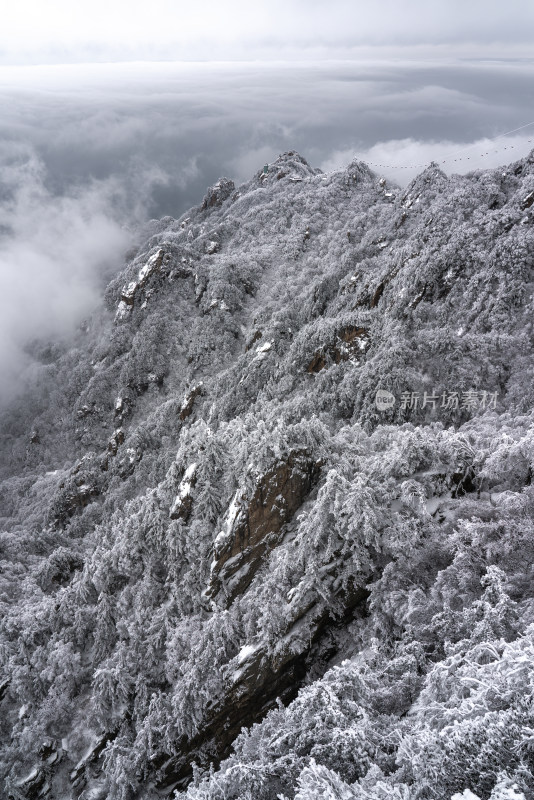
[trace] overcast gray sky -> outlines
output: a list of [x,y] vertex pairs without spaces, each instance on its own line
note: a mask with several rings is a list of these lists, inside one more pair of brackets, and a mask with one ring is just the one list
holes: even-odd
[[530,0],[377,0],[254,0],[204,0],[196,4],[186,0],[22,0],[3,3],[0,30],[0,62],[6,64],[80,62],[116,60],[194,60],[272,58],[360,57],[374,53],[384,57],[414,55],[464,55],[470,57],[527,57],[531,56],[534,28],[534,3]]

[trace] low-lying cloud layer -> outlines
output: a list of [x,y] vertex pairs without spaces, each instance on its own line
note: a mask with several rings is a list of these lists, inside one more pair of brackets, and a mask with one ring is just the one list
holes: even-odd
[[460,172],[507,163],[526,154],[533,147],[534,125],[500,141],[491,138],[529,122],[526,110],[533,108],[533,62],[462,63],[338,62],[307,64],[142,64],[0,69],[0,272],[3,286],[0,301],[0,402],[10,395],[24,364],[24,345],[31,337],[60,335],[72,329],[96,302],[103,274],[120,268],[130,234],[127,230],[150,216],[178,216],[203,198],[207,186],[224,174],[239,184],[286,149],[294,149],[324,171],[344,167],[356,156],[388,167],[375,167],[377,172],[404,185],[432,160],[442,162],[446,172]]
[[35,154],[25,148],[10,147],[0,142],[0,173],[2,177],[0,193],[0,274],[2,289],[0,297],[0,404],[10,400],[20,387],[22,375],[30,360],[24,349],[30,339],[56,337],[71,333],[80,320],[93,309],[98,300],[100,276],[118,264],[130,238],[127,230],[122,227],[115,211],[114,198],[117,190],[112,181],[95,182],[60,195],[53,195],[45,185],[45,168]]

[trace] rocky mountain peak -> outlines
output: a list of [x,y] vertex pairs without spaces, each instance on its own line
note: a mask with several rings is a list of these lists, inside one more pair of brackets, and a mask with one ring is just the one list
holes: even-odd
[[0,762],[7,799],[149,800],[173,792],[189,800],[241,797],[342,797],[372,800],[426,796],[444,800],[465,792],[495,800],[513,789],[521,800],[533,794],[530,699],[533,671],[532,615],[534,399],[533,374],[534,250],[533,155],[498,170],[449,177],[432,164],[404,192],[359,162],[325,175],[292,150],[262,168],[242,187],[223,177],[184,216],[148,225],[146,239],[109,284],[104,303],[70,346],[50,347],[24,397],[2,414],[0,462],[0,654]]

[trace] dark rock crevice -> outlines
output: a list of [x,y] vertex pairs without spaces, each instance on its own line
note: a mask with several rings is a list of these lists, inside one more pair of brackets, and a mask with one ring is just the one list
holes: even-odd
[[[169,792],[174,789],[185,789],[191,780],[194,762],[207,766],[210,762],[216,766],[231,753],[234,741],[243,728],[248,728],[260,721],[280,702],[286,706],[295,699],[309,672],[313,668],[315,679],[327,671],[338,650],[333,633],[340,628],[345,628],[353,619],[366,616],[369,591],[363,586],[353,588],[335,598],[344,610],[335,617],[330,609],[314,602],[305,614],[311,617],[314,632],[306,649],[296,655],[289,647],[280,655],[271,658],[261,649],[244,663],[228,693],[217,702],[201,731],[192,740],[183,739],[176,753],[165,760],[163,756],[158,761],[159,772],[156,786],[161,791]],[[315,657],[318,653],[322,654],[319,661]]]

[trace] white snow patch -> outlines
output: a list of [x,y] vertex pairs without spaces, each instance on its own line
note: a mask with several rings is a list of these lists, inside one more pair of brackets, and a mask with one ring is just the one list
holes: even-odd
[[244,645],[241,649],[237,656],[238,663],[241,664],[247,660],[252,655],[258,650],[258,646],[248,645]]
[[[231,538],[233,533],[233,528],[237,517],[241,509],[240,497],[239,492],[236,492],[232,500],[225,519],[223,529],[217,535],[214,541],[214,548],[216,551],[221,549]],[[217,563],[214,561],[212,567]]]
[[272,342],[265,342],[264,344],[257,347],[256,350],[257,353],[260,354],[268,352],[272,347]]
[[185,499],[191,494],[192,488],[192,484],[198,465],[197,463],[192,463],[187,469],[179,485],[176,497],[170,512],[171,517],[177,512]]
[[144,283],[153,271],[154,272],[157,268],[158,262],[161,258],[163,254],[163,250],[159,249],[156,253],[151,256],[143,267],[139,271],[138,275],[138,279],[140,283]]
[[121,300],[118,305],[115,320],[122,320],[126,318],[129,314],[133,306],[128,305],[124,300]]
[[184,475],[182,482],[186,481],[187,482],[191,481],[196,471],[197,467],[197,463],[192,463],[187,469]]
[[138,285],[136,281],[131,281],[125,289],[122,290],[121,294],[124,300],[133,300]]
[[141,268],[141,269],[138,274],[139,280],[141,282],[145,280],[148,276],[150,273],[150,267],[148,263]]
[[16,782],[16,785],[20,787],[24,786],[27,783],[34,781],[38,774],[38,768],[33,768],[30,773]]
[[180,413],[185,411],[190,401],[191,401],[192,395],[196,395],[201,389],[203,385],[203,381],[200,381],[197,385],[193,386],[189,391],[183,398],[182,403],[180,409]]

